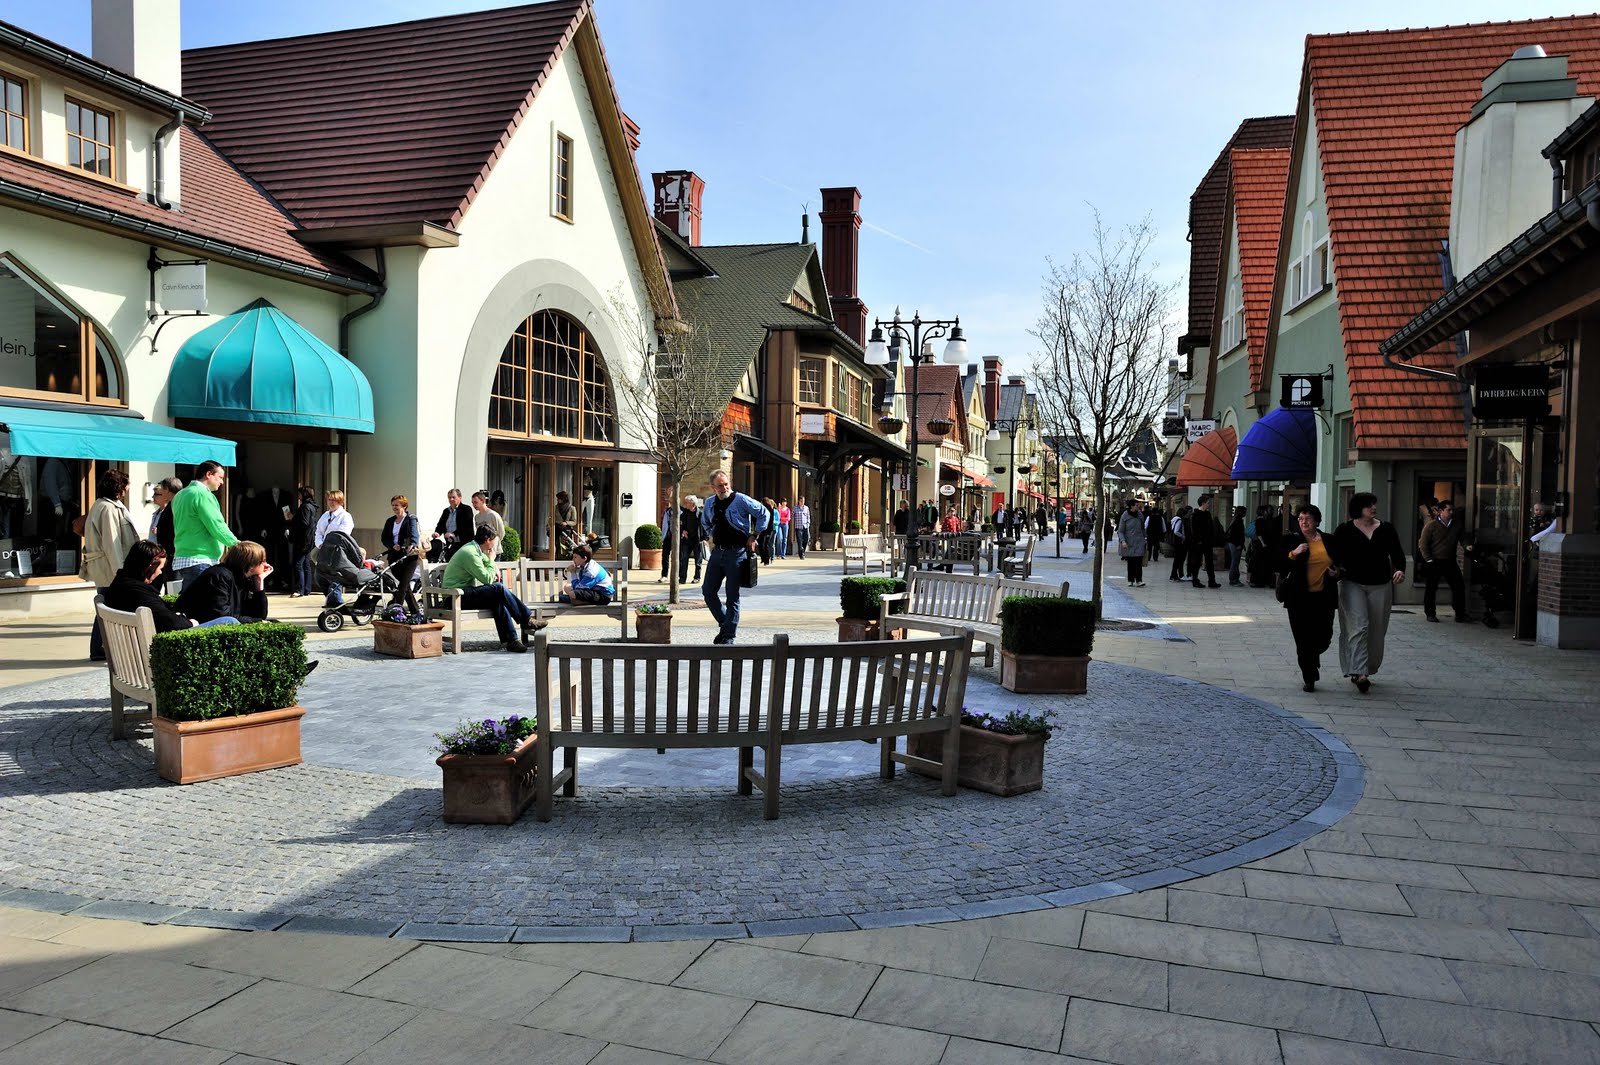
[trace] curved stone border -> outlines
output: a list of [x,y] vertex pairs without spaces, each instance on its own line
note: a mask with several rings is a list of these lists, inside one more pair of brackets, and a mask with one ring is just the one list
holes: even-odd
[[[99,918],[247,930],[287,930],[461,942],[611,942],[738,938],[878,928],[973,919],[1069,906],[1182,882],[1259,860],[1306,840],[1339,821],[1355,807],[1364,787],[1364,769],[1349,746],[1322,727],[1279,706],[1240,693],[1226,692],[1231,700],[1249,704],[1303,732],[1328,751],[1337,773],[1333,789],[1317,808],[1286,826],[1231,849],[1177,865],[1132,876],[1038,894],[1023,894],[939,907],[863,912],[772,920],[716,924],[604,925],[504,925],[355,919],[214,910],[93,899],[49,891],[18,889],[0,891],[0,905]],[[1117,669],[1161,678],[1166,683],[1220,691],[1197,681],[1121,665]]]

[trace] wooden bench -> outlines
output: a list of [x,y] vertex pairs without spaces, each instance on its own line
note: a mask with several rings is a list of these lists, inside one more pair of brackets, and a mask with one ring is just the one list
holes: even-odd
[[[496,570],[505,586],[528,606],[532,618],[545,622],[570,613],[587,613],[620,619],[620,639],[627,640],[628,610],[628,570],[626,565],[608,566],[616,595],[607,606],[559,602],[559,596],[569,562],[522,559],[514,561],[496,561]],[[494,620],[494,610],[465,608],[462,604],[463,589],[445,589],[440,584],[446,563],[423,563],[423,587],[419,591],[420,604],[429,620],[447,622],[452,653],[461,650],[460,627],[475,620]]]
[[[880,741],[880,777],[892,780],[895,762],[929,769],[942,780],[942,795],[955,795],[960,723],[972,638],[971,632],[929,640],[790,645],[787,635],[776,636],[771,645],[742,647],[551,643],[542,631],[534,639],[537,701],[535,816],[544,823],[552,818],[555,789],[576,796],[579,748],[738,748],[737,793],[745,796],[760,788],[767,820],[778,818],[782,751],[785,745],[853,740]],[[939,762],[894,750],[896,737],[935,732],[945,737]],[[562,770],[554,770],[554,749],[562,749]],[[763,751],[762,768],[756,769],[754,751]]]
[[[886,594],[880,597],[880,632],[910,628],[949,634],[972,631],[975,640],[985,645],[985,665],[993,666],[994,650],[1001,645],[1000,607],[1007,596],[1041,597],[1068,596],[1070,582],[1062,582],[1059,586],[1008,579],[997,575],[972,576],[924,570],[911,571],[906,591]],[[904,613],[890,613],[893,603],[906,603]]]
[[876,565],[884,572],[888,572],[891,561],[891,554],[883,545],[881,536],[874,534],[844,534],[841,538],[841,548],[843,555],[843,572],[848,575],[852,563],[860,563],[862,574],[866,574],[869,565]]
[[[126,739],[126,721],[148,721],[156,711],[156,695],[150,664],[150,650],[155,630],[153,615],[149,608],[142,607],[132,613],[111,609],[96,595],[95,608],[101,627],[110,685],[111,719],[111,739],[116,740]],[[129,715],[124,710],[124,698],[131,698],[150,707],[149,713]]]
[[1037,536],[1029,536],[1022,554],[1019,558],[1014,549],[1011,555],[1001,560],[1000,569],[1003,577],[1019,580],[1028,580],[1031,576],[1032,564],[1035,547],[1041,538]]

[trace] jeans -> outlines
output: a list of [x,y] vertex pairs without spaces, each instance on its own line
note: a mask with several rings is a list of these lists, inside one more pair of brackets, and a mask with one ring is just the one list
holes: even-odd
[[311,594],[312,589],[312,575],[311,556],[309,550],[296,555],[293,564],[293,591],[302,596]]
[[1245,547],[1230,542],[1227,547],[1229,565],[1228,572],[1230,584],[1236,585],[1241,583],[1240,572],[1240,564]]
[[180,583],[180,593],[187,590],[209,567],[210,563],[200,563],[173,571],[172,577]]
[[502,643],[508,643],[519,638],[519,629],[532,617],[528,607],[500,582],[466,589],[461,600],[463,607],[471,609],[486,609],[494,611],[497,634]]
[[688,572],[689,566],[692,560],[696,571],[694,579],[699,580],[701,567],[698,542],[686,539],[680,539],[678,546],[678,582],[681,587],[688,583]]
[[1340,652],[1341,672],[1348,676],[1366,676],[1378,671],[1382,664],[1386,632],[1393,601],[1393,585],[1387,582],[1377,585],[1363,585],[1349,579],[1338,583],[1339,611],[1341,635]]
[[789,533],[789,528],[788,524],[778,523],[776,527],[774,542],[774,555],[779,558],[786,558],[788,553]]
[[609,605],[612,600],[612,593],[597,587],[590,588],[574,588],[570,595],[563,593],[558,597],[561,603],[575,604]]
[[[712,546],[702,587],[703,597],[712,616],[719,626],[719,639],[726,643],[735,637],[740,615],[740,579],[741,565],[746,553],[744,548],[725,548]],[[720,590],[726,583],[726,607],[722,601]]]
[[1331,642],[1336,596],[1331,590],[1315,593],[1308,593],[1286,604],[1289,622],[1295,645],[1297,662],[1305,682],[1312,683],[1320,679],[1320,658]]
[[803,526],[793,528],[794,541],[797,551],[798,557],[803,560],[810,541],[809,526]]
[[[89,654],[89,658],[96,661],[103,660],[105,656],[101,623],[96,612],[91,631]],[[103,599],[107,592],[107,588],[96,588],[96,594]]]
[[239,620],[235,617],[231,616],[222,616],[209,621],[200,623],[197,627],[213,627],[227,625],[235,625],[240,624]]

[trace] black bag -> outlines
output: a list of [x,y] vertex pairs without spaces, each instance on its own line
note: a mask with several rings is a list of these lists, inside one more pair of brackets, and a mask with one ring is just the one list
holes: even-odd
[[759,575],[759,561],[753,553],[747,551],[741,563],[740,578],[740,588],[753,588],[757,586]]

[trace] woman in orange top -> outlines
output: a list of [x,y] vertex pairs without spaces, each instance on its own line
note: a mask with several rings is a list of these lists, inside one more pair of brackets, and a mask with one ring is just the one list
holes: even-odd
[[1288,535],[1281,544],[1278,562],[1282,574],[1278,596],[1287,610],[1303,681],[1303,691],[1311,692],[1320,676],[1320,656],[1330,646],[1337,601],[1336,583],[1340,572],[1332,552],[1332,540],[1323,536],[1320,530],[1321,512],[1314,504],[1300,504],[1295,511],[1298,533]]

